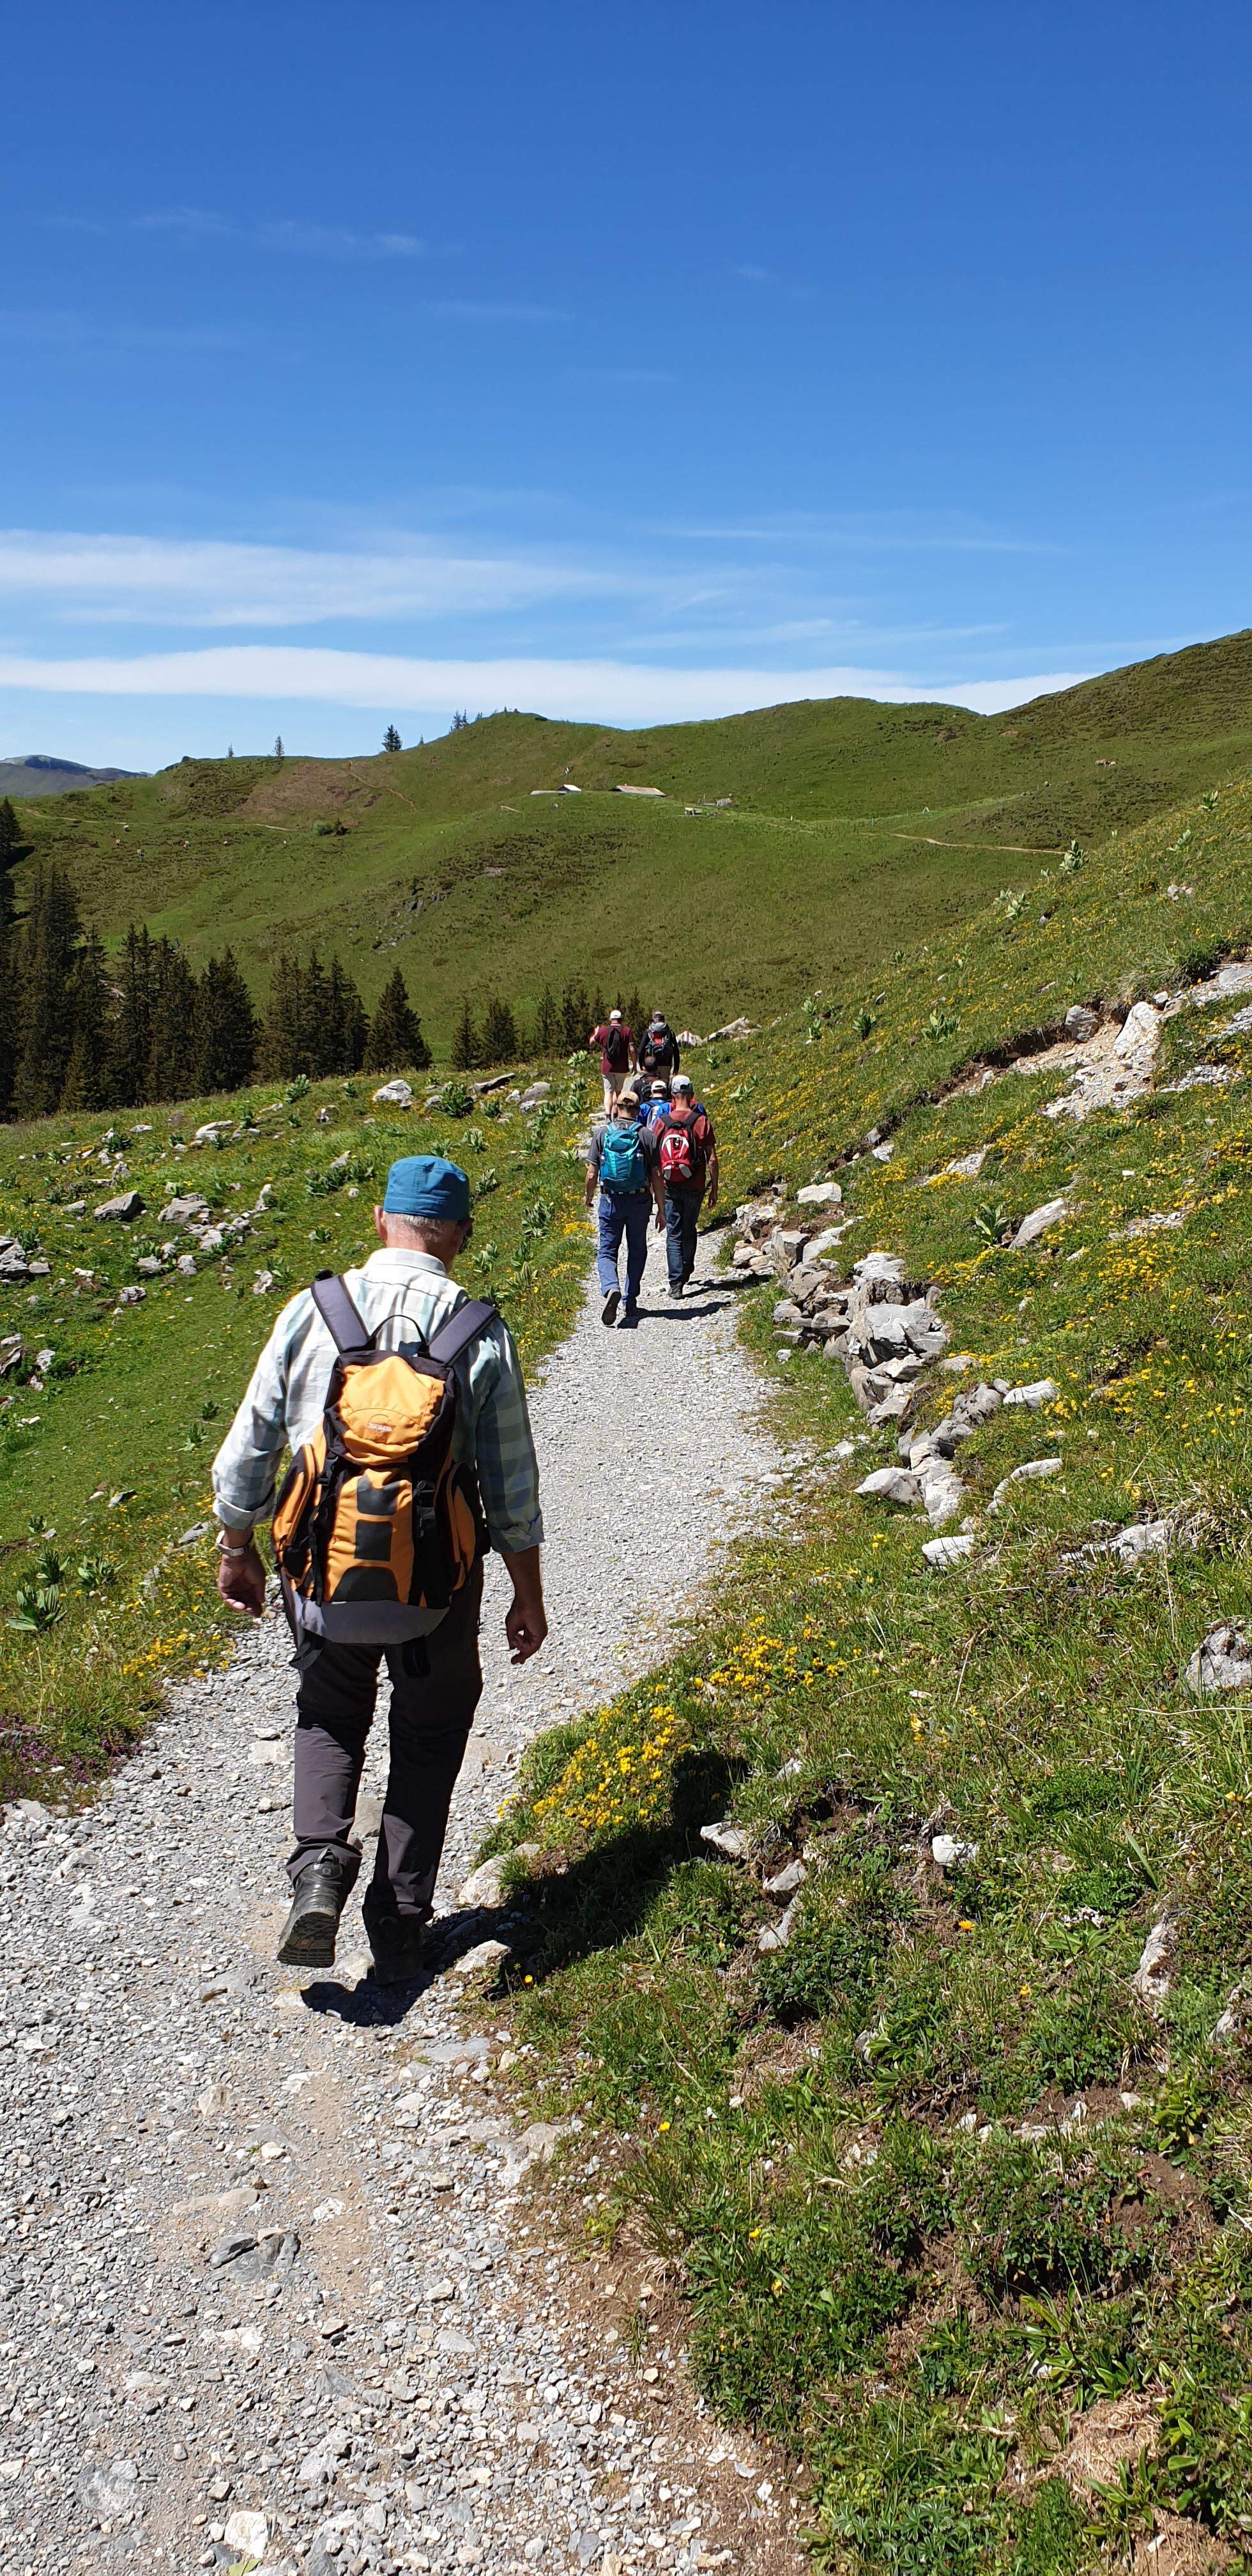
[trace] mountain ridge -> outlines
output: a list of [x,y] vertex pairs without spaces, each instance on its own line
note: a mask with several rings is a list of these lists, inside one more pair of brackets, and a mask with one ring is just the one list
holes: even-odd
[[[693,1026],[708,1026],[800,998],[814,980],[871,978],[885,953],[959,916],[1029,858],[1110,839],[1252,763],[1252,630],[1112,671],[993,717],[937,702],[797,701],[709,722],[619,730],[504,710],[398,752],[336,758],[185,759],[161,772],[43,799],[24,824],[31,855],[13,876],[19,907],[28,873],[47,858],[65,865],[107,946],[134,920],[181,943],[197,968],[228,940],[261,1001],[278,953],[314,942],[339,951],[370,1005],[397,963],[436,1049],[447,1040],[464,996],[479,1007],[494,989],[531,1015],[544,987],[574,981],[655,992]],[[667,899],[681,885],[700,931],[674,930]],[[660,797],[619,796],[621,785],[660,787]]]

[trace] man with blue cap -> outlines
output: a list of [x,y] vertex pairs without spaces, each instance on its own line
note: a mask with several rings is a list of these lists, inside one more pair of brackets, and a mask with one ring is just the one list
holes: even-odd
[[[338,1922],[362,1861],[352,1830],[380,1664],[385,1654],[391,1681],[390,1770],[373,1878],[362,1908],[378,1982],[399,1983],[417,1973],[455,1783],[482,1685],[478,1645],[483,1550],[493,1546],[503,1557],[514,1587],[504,1624],[513,1662],[519,1665],[542,1648],[547,1632],[540,1569],[542,1531],[536,1461],[519,1361],[511,1333],[495,1310],[482,1310],[485,1320],[456,1362],[457,1406],[453,1456],[476,1490],[481,1538],[479,1559],[436,1627],[409,1645],[324,1641],[299,1655],[294,1797],[295,1848],[287,1865],[295,1896],[277,1951],[283,1963],[315,1967],[332,1963]],[[297,1293],[280,1314],[213,1469],[221,1594],[231,1606],[259,1618],[265,1607],[266,1574],[254,1540],[257,1524],[271,1513],[283,1450],[296,1454],[320,1429],[338,1343],[323,1315],[325,1282]],[[381,1246],[342,1281],[376,1349],[425,1351],[468,1301],[449,1274],[473,1232],[469,1182],[461,1168],[437,1155],[409,1155],[392,1164],[373,1224]]]

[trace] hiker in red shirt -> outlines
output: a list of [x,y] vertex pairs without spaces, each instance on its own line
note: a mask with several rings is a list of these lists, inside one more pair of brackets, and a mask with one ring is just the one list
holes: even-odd
[[607,1116],[612,1114],[617,1098],[635,1061],[635,1052],[632,1032],[625,1023],[620,1009],[612,1009],[606,1022],[599,1025],[591,1032],[588,1041],[588,1049],[600,1048],[604,1088],[604,1109]]
[[671,1103],[668,1117],[655,1129],[666,1199],[668,1294],[679,1298],[694,1269],[699,1212],[707,1189],[710,1212],[717,1206],[719,1174],[716,1140],[706,1109],[695,1100],[691,1078],[679,1072],[670,1082]]

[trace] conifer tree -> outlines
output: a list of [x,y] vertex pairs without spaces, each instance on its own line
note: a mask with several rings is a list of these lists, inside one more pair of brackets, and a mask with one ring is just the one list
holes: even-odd
[[120,962],[118,999],[113,1023],[110,1053],[110,1099],[119,1105],[134,1106],[145,1098],[152,1045],[153,964],[152,945],[145,925],[129,924]]
[[62,1111],[94,1111],[111,1104],[110,1025],[112,998],[102,943],[94,932],[87,933],[74,966],[70,999],[73,1025],[73,1040],[58,1105]]
[[335,954],[331,960],[327,981],[326,1030],[326,1061],[321,1070],[332,1073],[349,1074],[359,1070],[363,1061],[368,1025],[360,992]]
[[567,984],[562,998],[561,1011],[560,1044],[563,1051],[568,1054],[585,1048],[589,1030],[594,1024],[589,1015],[590,1008],[584,986],[575,986],[572,981]]
[[154,944],[151,954],[151,1035],[143,1098],[152,1101],[188,1098],[195,1086],[195,1016],[196,981],[185,955],[164,937]]
[[248,989],[230,947],[219,957],[210,958],[197,988],[194,1017],[195,1088],[202,1093],[234,1090],[250,1080],[256,1065],[259,1026]]
[[431,1063],[430,1051],[423,1037],[419,1021],[411,1007],[402,970],[397,966],[382,991],[368,1030],[364,1059],[367,1070],[381,1072],[425,1070]]
[[602,988],[597,985],[590,1007],[589,1026],[600,1027],[607,1020],[607,1009]]
[[259,1045],[260,1070],[266,1074],[290,1080],[300,1069],[299,1063],[302,975],[298,959],[293,955],[282,953],[274,960],[269,998],[261,1029]]
[[561,1040],[561,1015],[549,987],[545,985],[536,1013],[533,1038],[534,1051],[540,1055],[550,1055],[558,1051]]
[[631,995],[629,1000],[624,1006],[624,1020],[631,1032],[634,1043],[638,1048],[646,1023],[646,1016],[637,988]]
[[316,946],[310,948],[303,972],[298,1020],[299,1041],[296,1073],[315,1079],[334,1068],[329,1060],[333,1047],[333,1037],[328,1025],[330,997],[329,979]]
[[479,1046],[468,997],[463,1003],[460,1016],[452,1040],[451,1063],[455,1072],[475,1069],[480,1061]]
[[30,852],[31,844],[23,839],[15,809],[10,798],[4,797],[0,802],[0,874],[4,873]]
[[0,1120],[7,1117],[11,1106],[17,1042],[19,987],[16,932],[14,927],[12,897],[7,875],[0,870]]
[[39,872],[18,951],[19,998],[17,1059],[13,1083],[13,1105],[19,1117],[48,1115],[58,1104],[72,1048],[72,982],[81,936],[81,921],[72,886],[65,872],[55,866]]
[[401,737],[394,723],[390,723],[387,727],[383,739],[382,747],[384,752],[391,753],[399,752],[402,748]]
[[482,1063],[489,1066],[504,1066],[515,1062],[519,1052],[516,1022],[511,1006],[493,994],[487,1001],[480,1043]]

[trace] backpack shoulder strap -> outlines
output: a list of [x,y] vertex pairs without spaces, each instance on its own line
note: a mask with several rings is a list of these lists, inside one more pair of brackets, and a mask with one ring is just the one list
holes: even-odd
[[373,1339],[351,1297],[341,1276],[325,1271],[314,1279],[311,1289],[314,1304],[341,1354],[371,1347]]
[[456,1310],[431,1336],[428,1343],[429,1357],[445,1365],[453,1364],[496,1317],[498,1309],[492,1300],[470,1300]]

